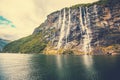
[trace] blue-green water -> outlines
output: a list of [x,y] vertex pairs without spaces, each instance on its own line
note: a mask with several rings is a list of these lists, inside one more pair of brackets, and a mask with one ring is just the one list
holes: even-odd
[[62,56],[58,55],[54,56],[47,55],[31,54],[0,54],[0,80],[120,80],[120,56],[67,56],[69,55]]

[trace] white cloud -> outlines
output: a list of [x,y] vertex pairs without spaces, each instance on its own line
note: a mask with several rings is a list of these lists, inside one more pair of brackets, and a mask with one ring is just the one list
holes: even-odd
[[[3,36],[3,32],[5,34],[13,35],[11,36],[17,36],[12,38],[14,40],[15,39],[16,39],[29,35],[33,32],[34,28],[35,28],[41,24],[39,23],[42,23],[46,18],[46,16],[52,12],[63,8],[66,7],[77,4],[82,3],[86,3],[96,1],[98,0],[0,0],[0,15],[5,17],[13,22],[13,24],[18,28],[14,29],[10,28],[11,27],[4,28],[0,27],[0,34],[2,33]],[[11,38],[7,38],[10,39],[11,39]],[[1,38],[1,34],[0,36]]]

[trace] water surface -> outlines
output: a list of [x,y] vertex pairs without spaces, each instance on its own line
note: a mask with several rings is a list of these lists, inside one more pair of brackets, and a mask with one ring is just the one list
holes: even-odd
[[0,80],[120,80],[120,56],[75,56],[61,55],[52,56],[48,55],[32,54],[0,54]]

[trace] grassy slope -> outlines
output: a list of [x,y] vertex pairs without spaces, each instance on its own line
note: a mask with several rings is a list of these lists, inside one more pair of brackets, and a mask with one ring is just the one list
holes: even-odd
[[0,39],[0,53],[1,51],[5,46],[6,45],[11,41],[8,40]]
[[41,37],[43,37],[41,33],[35,35],[31,35],[27,37],[17,40],[13,42],[12,42],[5,47],[3,51],[4,52],[10,52],[19,53],[17,52],[26,53],[41,53],[44,48],[46,47],[46,43],[45,40]]

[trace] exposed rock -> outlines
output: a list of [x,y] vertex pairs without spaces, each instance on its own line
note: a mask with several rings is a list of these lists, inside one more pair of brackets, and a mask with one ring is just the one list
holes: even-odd
[[[61,54],[69,50],[69,51],[74,53],[75,54],[103,54],[107,52],[109,50],[108,47],[112,46],[112,48],[110,48],[114,50],[114,52],[120,52],[120,47],[119,49],[120,43],[120,5],[119,0],[103,0],[90,4],[82,4],[73,6],[69,8],[65,8],[59,11],[54,12],[47,16],[47,18],[44,23],[42,23],[39,27],[34,30],[33,35],[36,35],[40,33],[45,36],[43,37],[46,42],[48,42],[47,47],[45,47],[44,52],[46,54]],[[113,48],[117,45],[118,46],[117,49],[115,49]],[[10,51],[8,50],[7,50],[5,51]]]
[[[54,30],[54,32],[50,32],[50,35],[53,36],[48,38],[51,38],[51,42],[52,48],[57,48],[57,47],[61,34],[63,34],[63,36],[60,45],[61,43],[60,47],[65,49],[72,49],[70,50],[78,49],[76,50],[80,52],[79,53],[83,52],[84,54],[83,47],[84,45],[82,40],[85,38],[84,35],[85,33],[86,35],[86,31],[82,33],[81,27],[82,27],[80,19],[81,15],[80,17],[81,13],[82,15],[83,24],[86,24],[89,30],[90,28],[91,32],[92,33],[89,33],[91,40],[90,45],[92,49],[89,53],[93,52],[96,54],[96,52],[94,52],[94,49],[100,53],[103,53],[103,51],[99,49],[99,50],[95,49],[98,45],[100,46],[98,47],[107,46],[105,47],[117,44],[120,44],[120,24],[120,15],[119,17],[120,11],[120,7],[118,1],[119,0],[113,1],[109,0],[106,4],[102,5],[103,4],[97,5],[95,4],[88,7],[84,6],[79,6],[75,8],[66,8],[51,14],[48,17],[44,24],[46,29],[42,30],[45,31],[50,31]],[[64,32],[60,33],[61,27],[62,29],[63,22],[64,21]],[[68,26],[70,27],[69,34],[67,37],[66,39],[66,37]],[[87,18],[87,23],[85,23],[85,18]],[[70,24],[69,21],[69,15],[71,19],[70,20]],[[81,9],[82,12],[80,12],[80,7]],[[87,12],[88,14],[88,19],[87,16]],[[64,20],[64,15],[65,15],[65,19]],[[36,30],[33,32],[37,32]],[[76,43],[74,42],[75,40],[76,42]],[[65,9],[65,13],[64,11]],[[70,9],[70,13],[69,11]],[[60,20],[61,18],[61,22]],[[51,48],[50,49],[51,51]]]

